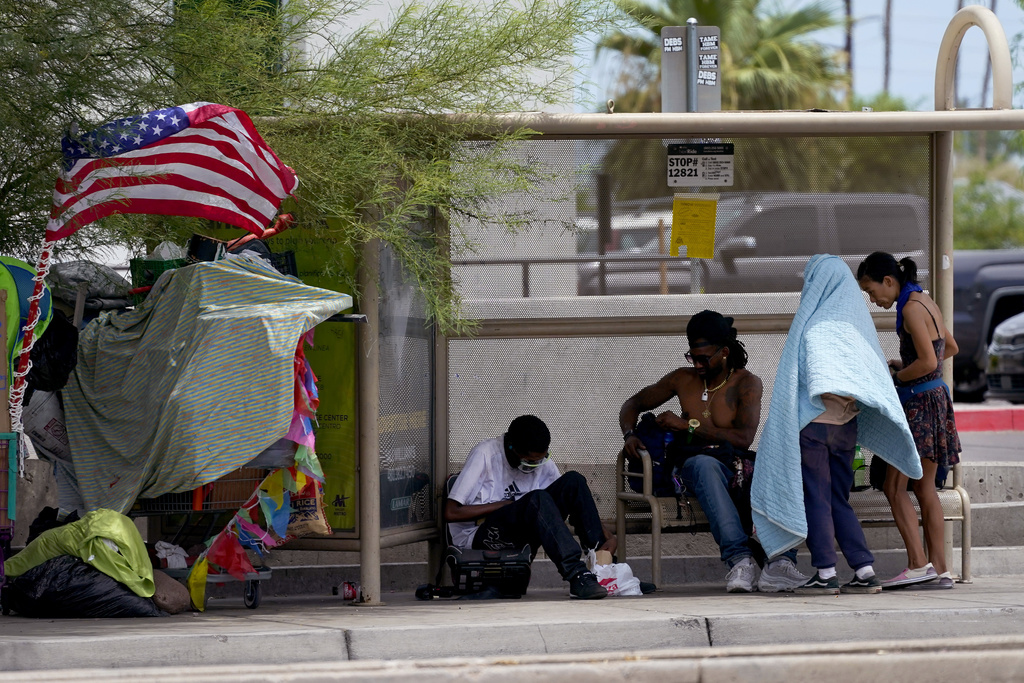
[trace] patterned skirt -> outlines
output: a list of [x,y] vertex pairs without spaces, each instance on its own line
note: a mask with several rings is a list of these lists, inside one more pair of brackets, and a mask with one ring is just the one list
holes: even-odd
[[952,402],[946,387],[937,387],[912,397],[904,406],[910,429],[915,441],[920,457],[936,462],[940,466],[949,468],[960,461],[959,453],[962,449],[955,423]]

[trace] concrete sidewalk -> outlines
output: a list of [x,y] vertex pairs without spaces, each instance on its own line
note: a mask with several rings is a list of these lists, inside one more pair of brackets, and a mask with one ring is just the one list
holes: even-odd
[[570,600],[564,591],[535,591],[519,601],[417,601],[408,592],[385,595],[386,605],[376,607],[354,606],[333,597],[268,598],[256,611],[243,608],[240,598],[211,600],[206,614],[189,613],[161,619],[44,621],[0,616],[0,671],[59,669],[192,666],[201,664],[272,665],[357,660],[427,660],[456,657],[530,657],[538,655],[806,644],[848,645],[873,641],[900,642],[927,637],[940,645],[967,637],[1024,635],[1024,577],[985,578],[947,590],[902,590],[874,595],[798,596],[791,594],[725,594],[723,586],[694,585],[674,587],[654,595],[583,602]]

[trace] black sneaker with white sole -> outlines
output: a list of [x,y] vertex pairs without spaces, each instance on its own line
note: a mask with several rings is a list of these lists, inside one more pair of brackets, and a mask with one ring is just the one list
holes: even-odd
[[827,579],[822,578],[818,572],[802,586],[795,588],[794,592],[798,594],[813,594],[838,595],[840,592],[840,588],[837,575]]
[[606,597],[608,593],[607,589],[601,585],[596,576],[592,572],[584,571],[577,574],[570,579],[570,597],[580,599],[600,599]]
[[882,589],[882,585],[876,575],[872,574],[871,576],[862,579],[855,576],[850,582],[842,585],[840,589],[842,593],[855,593],[870,594],[881,593]]

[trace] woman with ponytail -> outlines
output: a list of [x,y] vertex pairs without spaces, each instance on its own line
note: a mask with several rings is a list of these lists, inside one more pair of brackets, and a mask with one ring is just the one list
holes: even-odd
[[900,345],[900,361],[890,360],[889,364],[922,464],[924,475],[912,483],[921,511],[921,517],[928,554],[927,558],[918,534],[917,515],[907,493],[908,477],[889,466],[883,490],[892,508],[894,520],[907,548],[908,568],[892,579],[882,582],[883,588],[894,588],[917,583],[933,582],[931,586],[952,589],[953,583],[944,554],[944,518],[936,488],[936,473],[941,467],[947,470],[959,461],[961,447],[955,424],[952,403],[948,388],[941,379],[943,358],[957,354],[958,346],[946,326],[937,304],[925,293],[917,282],[917,266],[911,258],[904,258],[898,261],[889,253],[875,251],[861,263],[857,272],[858,282],[873,303],[887,310],[896,304],[896,324]]

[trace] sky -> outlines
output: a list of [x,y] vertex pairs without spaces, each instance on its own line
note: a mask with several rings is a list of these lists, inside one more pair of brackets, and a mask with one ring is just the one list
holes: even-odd
[[[917,109],[933,109],[935,70],[941,38],[958,5],[957,0],[893,0],[892,25],[892,53],[890,71],[890,93],[902,97]],[[854,91],[858,96],[869,97],[882,91],[884,64],[884,44],[882,32],[885,0],[854,0]],[[987,43],[980,28],[972,27],[965,35],[959,51],[959,85],[958,98],[965,98],[969,107],[979,107],[988,53]],[[1024,32],[1024,13],[1013,0],[997,0],[995,13],[1002,24],[1012,48],[1014,36]],[[842,46],[844,39],[841,31],[835,31],[833,35],[824,35],[821,40],[831,45]],[[1014,83],[1024,81],[1024,68],[1014,68]],[[991,0],[984,2],[967,2],[963,4],[990,7]],[[992,87],[990,83],[985,106],[991,106]],[[1014,97],[1015,107],[1021,107],[1024,95]]]
[[[893,0],[892,25],[892,51],[890,71],[890,94],[904,98],[910,108],[925,110],[934,108],[934,89],[935,69],[940,42],[947,25],[957,9],[957,0]],[[852,5],[855,24],[853,39],[854,91],[857,96],[868,99],[882,92],[884,56],[883,25],[885,0],[854,0]],[[966,98],[968,107],[979,107],[988,51],[982,30],[973,26],[965,35],[959,51],[960,79],[959,97]],[[1015,35],[1024,33],[1024,13],[1013,0],[996,0],[995,13],[1000,20],[1012,48]],[[845,39],[842,29],[838,28],[813,35],[822,43],[842,49]],[[606,99],[598,94],[609,72],[599,64],[590,71],[590,78],[597,86],[593,89],[595,101],[602,102]],[[775,0],[783,7],[791,8],[809,4],[802,0]],[[1015,66],[1014,83],[1024,82],[1024,66]],[[843,16],[843,1],[831,0],[838,18]],[[973,2],[967,0],[963,4],[990,7],[992,0]],[[1014,105],[1018,108],[1024,106],[1024,94],[1014,96]],[[991,106],[991,86],[985,106]],[[772,0],[763,0],[763,5],[770,6]]]

